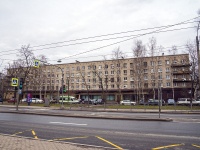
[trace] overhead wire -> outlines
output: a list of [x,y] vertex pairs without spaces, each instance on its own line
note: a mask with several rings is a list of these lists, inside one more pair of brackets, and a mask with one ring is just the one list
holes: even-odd
[[[123,40],[116,42],[106,45],[93,49],[80,53],[66,57],[65,57],[59,60],[65,59],[71,57],[72,57],[86,53],[97,50],[103,48],[114,45],[120,43],[130,40],[134,38],[136,38],[144,35],[156,33],[160,33],[157,31],[164,32],[169,32],[167,31],[161,31],[161,30],[175,26],[183,24],[189,23],[189,21],[199,18],[200,16],[193,18],[179,23],[171,25],[158,27],[160,29],[146,33],[135,35],[134,36],[134,37]],[[36,47],[48,45],[51,45],[61,43],[59,42],[55,43],[45,44],[44,45],[34,46]],[[57,45],[56,47],[44,48],[47,49],[59,47]],[[104,35],[99,35],[101,36],[97,36],[95,37],[106,36]],[[37,49],[33,51],[39,50],[43,50],[41,49]],[[80,40],[82,39],[74,39],[76,40]],[[190,28],[195,28],[193,27],[187,27]],[[82,38],[83,41],[83,39],[87,39],[86,38]],[[177,29],[175,30],[180,30],[181,29]],[[116,34],[120,34],[118,33],[113,33]],[[113,35],[111,34],[106,34],[109,35]],[[92,38],[93,37],[89,37],[87,38]],[[73,40],[70,40],[67,42],[71,41]],[[195,22],[197,21],[192,21]],[[174,31],[174,30],[170,30],[173,31]],[[16,53],[11,53],[14,54]],[[150,29],[149,27],[148,29]],[[127,32],[129,32],[128,30]],[[122,38],[121,36],[120,38]],[[66,42],[65,40],[64,42]],[[62,46],[64,46],[63,44]],[[8,53],[7,55],[9,55]]]
[[[74,39],[65,41],[57,42],[56,42],[45,44],[33,46],[28,47],[30,48],[33,48],[46,46],[58,44],[64,43],[77,41],[90,39],[93,38],[97,38],[102,37],[115,35],[128,33],[142,31],[153,29],[166,27],[166,26],[170,26],[169,25],[165,25],[165,26],[161,26],[146,28],[133,30],[129,31],[125,31],[114,33],[105,34],[101,35],[86,37]],[[19,50],[21,49],[12,49],[14,50],[9,50],[1,51],[0,53],[10,51],[14,51]],[[197,22],[198,21],[193,21],[191,22],[185,22],[181,24],[185,24]],[[195,18],[191,20],[197,19]]]
[[[152,33],[151,31],[150,33],[146,33],[133,35],[118,37],[116,37],[105,39],[96,40],[83,42],[78,43],[74,43],[70,44],[57,46],[44,48],[32,50],[33,51],[45,50],[49,49],[58,48],[70,46],[76,45],[85,44],[91,43],[104,41],[107,40],[119,39],[120,38],[131,37],[131,39],[134,38],[138,37],[143,35],[152,34]],[[162,31],[156,32],[153,31],[153,33],[160,33],[164,32],[168,32],[180,30],[184,30],[194,28],[197,26],[191,26],[193,27],[188,27],[184,28],[174,29]],[[15,54],[16,54],[15,52],[13,53],[1,54],[0,56]]]

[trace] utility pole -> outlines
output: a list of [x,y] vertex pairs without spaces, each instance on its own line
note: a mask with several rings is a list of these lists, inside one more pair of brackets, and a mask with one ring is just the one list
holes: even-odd
[[[199,37],[198,33],[200,22],[199,20],[197,30],[196,42],[197,50],[198,64],[198,75],[200,81],[200,59],[199,46],[199,39],[198,35]],[[199,88],[198,94],[200,97],[200,86]]]

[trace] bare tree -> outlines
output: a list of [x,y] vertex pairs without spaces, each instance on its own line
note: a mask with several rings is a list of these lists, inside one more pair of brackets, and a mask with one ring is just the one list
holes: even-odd
[[153,99],[155,99],[155,95],[156,91],[155,93],[156,84],[159,86],[159,84],[162,84],[157,82],[157,84],[156,81],[158,81],[158,76],[157,71],[158,67],[156,63],[157,63],[158,59],[157,61],[157,57],[155,57],[156,51],[156,42],[157,44],[156,39],[157,38],[153,37],[149,39],[149,43],[148,45],[150,53],[151,61],[151,63],[149,67],[151,68],[149,68],[151,71],[151,85],[153,92]]
[[117,48],[116,49],[112,51],[112,60],[114,60],[112,66],[111,64],[111,68],[114,74],[115,74],[113,79],[111,80],[116,84],[110,85],[114,87],[115,85],[118,86],[116,87],[118,92],[117,99],[118,105],[122,99],[121,89],[122,87],[121,88],[122,83],[121,74],[123,70],[123,65],[122,65],[124,60],[126,57],[126,55],[121,51],[119,47]]
[[144,59],[146,51],[146,49],[145,44],[144,46],[141,40],[136,40],[134,44],[134,46],[132,50],[133,52],[133,57],[134,57],[133,61],[133,65],[131,66],[132,70],[133,68],[132,73],[130,71],[130,74],[135,74],[134,75],[134,86],[135,94],[136,98],[135,96],[137,102],[139,102],[140,99],[144,99],[144,95],[142,94],[144,94],[143,89],[144,91]]
[[197,95],[197,91],[199,87],[198,72],[198,58],[196,48],[194,45],[195,44],[191,42],[187,42],[186,46],[187,52],[188,52],[190,56],[190,60],[191,68],[190,67],[191,75],[190,73],[191,78],[192,86],[191,84],[191,89],[194,89],[194,92],[193,90],[191,91],[192,93],[191,92],[192,96],[194,96],[196,99]]

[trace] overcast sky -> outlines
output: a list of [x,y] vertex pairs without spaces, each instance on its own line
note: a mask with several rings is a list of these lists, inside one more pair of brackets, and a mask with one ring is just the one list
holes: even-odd
[[[14,49],[18,49],[23,45],[30,45],[34,51],[35,56],[42,54],[48,58],[50,63],[56,63],[55,60],[62,59],[62,63],[72,63],[76,60],[82,61],[97,60],[103,59],[102,55],[106,55],[107,59],[109,59],[112,53],[112,51],[118,47],[129,56],[131,56],[131,50],[136,39],[142,40],[144,44],[147,44],[149,39],[153,36],[157,39],[157,46],[161,45],[165,48],[164,51],[166,55],[168,48],[173,45],[180,46],[184,46],[188,40],[194,41],[196,34],[196,30],[193,28],[168,32],[164,32],[144,35],[137,38],[126,37],[126,36],[142,34],[152,32],[152,30],[142,30],[139,32],[132,32],[98,38],[94,38],[72,42],[68,42],[40,47],[33,47],[35,46],[84,38],[115,33],[123,32],[175,24],[197,17],[197,12],[200,7],[200,0],[0,0],[0,70],[2,70],[7,63],[17,58]],[[195,26],[198,23],[192,23],[169,28],[166,30],[177,29]],[[124,37],[122,38],[96,42],[91,42],[84,44],[74,44],[76,43],[111,38],[115,38],[117,37]],[[55,47],[57,46],[63,46],[61,47],[46,49],[42,48]],[[96,49],[110,44],[112,45],[96,50]],[[113,44],[127,39],[130,39],[121,43]],[[89,52],[81,55],[75,55],[89,51]],[[76,57],[70,57],[74,55]]]

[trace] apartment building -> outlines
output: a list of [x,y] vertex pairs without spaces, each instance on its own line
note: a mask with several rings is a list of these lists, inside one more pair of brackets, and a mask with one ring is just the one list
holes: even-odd
[[62,88],[62,84],[64,90],[63,95],[72,95],[78,98],[86,98],[88,97],[92,99],[97,98],[103,98],[109,101],[119,101],[123,99],[137,100],[141,99],[158,98],[162,92],[162,98],[166,100],[174,97],[176,101],[180,97],[190,97],[191,85],[189,55],[187,54],[182,54],[180,55],[166,55],[150,57],[134,58],[111,60],[94,61],[69,63],[65,64],[49,65],[40,66],[39,68],[32,68],[30,74],[24,84],[23,90],[24,96],[28,93],[32,93],[33,97],[57,97],[60,95]]

